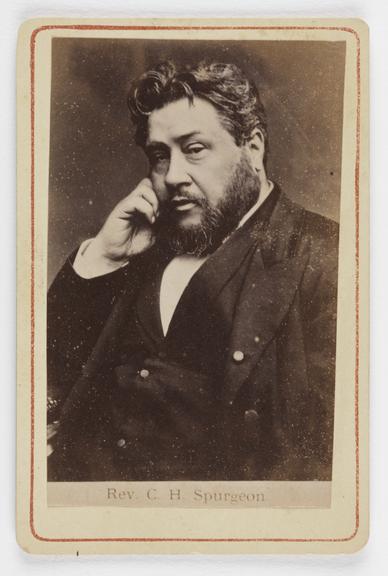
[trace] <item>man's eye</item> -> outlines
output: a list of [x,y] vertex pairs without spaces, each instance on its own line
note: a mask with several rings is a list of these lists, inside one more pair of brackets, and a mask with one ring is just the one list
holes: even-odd
[[151,154],[150,155],[150,160],[152,164],[156,164],[164,161],[168,161],[169,157],[167,153],[161,151],[159,152],[154,152]]
[[193,156],[199,155],[204,149],[205,151],[205,146],[197,143],[196,144],[192,144],[186,147],[184,151],[185,153]]

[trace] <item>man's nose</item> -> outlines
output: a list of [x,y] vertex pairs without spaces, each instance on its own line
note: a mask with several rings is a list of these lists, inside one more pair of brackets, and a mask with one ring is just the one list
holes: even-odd
[[186,160],[183,153],[179,151],[173,151],[170,156],[170,160],[168,170],[165,176],[165,182],[167,186],[176,187],[183,184],[188,184],[192,181],[187,171]]

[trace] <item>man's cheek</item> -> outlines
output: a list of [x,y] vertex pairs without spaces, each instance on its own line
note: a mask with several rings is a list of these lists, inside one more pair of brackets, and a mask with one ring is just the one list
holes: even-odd
[[195,190],[202,203],[212,208],[216,208],[221,200],[228,185],[229,179],[229,169],[225,175],[225,166],[222,171],[214,169],[201,173],[201,177],[196,179],[194,182]]

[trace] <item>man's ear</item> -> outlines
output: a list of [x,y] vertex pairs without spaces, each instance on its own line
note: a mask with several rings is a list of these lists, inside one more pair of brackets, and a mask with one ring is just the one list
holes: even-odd
[[258,128],[254,128],[249,139],[245,142],[245,147],[254,169],[258,173],[264,169],[265,144],[265,140],[263,132]]

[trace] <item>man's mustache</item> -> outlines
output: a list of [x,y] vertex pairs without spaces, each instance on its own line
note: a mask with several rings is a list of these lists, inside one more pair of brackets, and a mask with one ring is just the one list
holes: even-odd
[[205,197],[190,193],[191,192],[181,192],[179,191],[172,194],[162,205],[162,212],[171,212],[176,206],[185,202],[190,202],[198,205],[203,207],[207,205],[207,200]]

